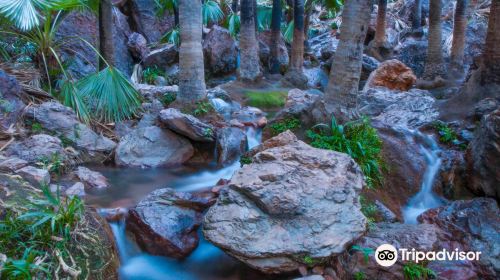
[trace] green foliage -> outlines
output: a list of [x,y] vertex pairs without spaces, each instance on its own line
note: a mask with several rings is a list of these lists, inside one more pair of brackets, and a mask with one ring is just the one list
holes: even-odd
[[303,258],[303,262],[308,265],[311,265],[315,263],[315,262],[312,257],[308,256],[306,256]]
[[193,114],[196,116],[202,116],[214,111],[214,109],[212,105],[209,101],[198,101],[197,103],[196,101],[195,110],[194,108]]
[[443,143],[448,144],[453,143],[457,141],[457,135],[453,129],[449,127],[446,123],[438,121],[434,123],[434,127],[438,132],[440,136],[439,140]]
[[287,25],[286,24],[282,30],[282,34],[285,41],[286,42],[290,44],[292,43],[293,39],[294,25],[294,21],[292,20]]
[[362,195],[360,195],[360,198],[361,210],[364,215],[367,219],[368,226],[370,229],[374,227],[376,220],[376,215],[378,214],[378,210],[375,204],[369,201]]
[[293,130],[301,127],[301,124],[299,119],[295,118],[288,118],[279,121],[270,125],[270,130],[273,136],[277,135],[288,130]]
[[177,96],[176,93],[170,92],[165,94],[164,94],[160,100],[164,106],[168,106],[175,101]]
[[413,280],[430,279],[434,279],[436,275],[434,271],[428,268],[427,268],[420,264],[417,264],[409,262],[410,263],[405,263],[403,267],[403,271],[404,279]]
[[370,254],[371,255],[374,254],[375,250],[371,248],[363,247],[362,247],[358,245],[353,245],[355,246],[352,246],[351,250],[358,251],[362,253],[364,258],[364,262],[367,263],[368,263]]
[[157,17],[161,17],[162,16],[168,11],[168,12],[173,13],[175,8],[176,10],[178,6],[177,0],[154,0],[156,5],[156,13]]
[[143,79],[145,83],[150,84],[154,84],[156,78],[160,76],[164,76],[164,72],[160,70],[157,66],[152,66],[154,67],[147,67],[147,68],[143,70]]
[[42,133],[43,129],[40,123],[36,122],[34,122],[31,126],[31,131],[36,134]]
[[363,118],[359,120],[349,122],[342,125],[338,124],[335,118],[333,118],[330,126],[322,124],[314,127],[306,132],[306,136],[310,139],[313,147],[332,150],[345,153],[349,155],[357,162],[364,174],[366,182],[369,188],[382,184],[382,174],[381,170],[383,164],[381,152],[382,146],[382,142],[379,137],[376,130],[372,127],[368,118]]
[[239,15],[235,14],[236,13],[232,13],[227,16],[224,26],[229,30],[229,31],[232,37],[236,37],[239,33],[241,24]]
[[206,0],[203,4],[202,10],[203,20],[203,24],[206,25],[210,22],[216,23],[220,21],[224,18],[224,14],[221,9],[219,5],[216,1],[210,0]]
[[175,27],[164,35],[160,40],[163,43],[167,43],[172,44],[178,46],[180,45],[180,33],[179,26],[177,26]]
[[246,103],[250,106],[261,108],[279,108],[285,106],[287,96],[287,92],[281,91],[257,92],[259,91],[249,91],[244,94],[248,99]]
[[272,15],[272,7],[264,5],[258,5],[257,8],[257,24],[258,30],[259,32],[267,30],[269,30],[271,25]]
[[366,280],[368,279],[365,273],[361,271],[357,271],[359,272],[355,272],[353,275],[354,279],[357,280]]
[[43,156],[38,160],[37,165],[41,166],[42,168],[47,170],[52,174],[59,176],[63,174],[66,168],[64,161],[64,160],[61,155],[57,153],[53,153],[50,157]]
[[253,162],[251,157],[243,156],[240,158],[240,162],[241,166],[248,164],[251,164]]

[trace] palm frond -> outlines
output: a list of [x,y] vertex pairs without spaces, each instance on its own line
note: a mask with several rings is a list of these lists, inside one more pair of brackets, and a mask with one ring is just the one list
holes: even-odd
[[164,15],[167,11],[171,13],[173,13],[175,8],[177,7],[177,0],[154,0],[154,1],[156,5],[156,14],[158,17]]
[[239,15],[235,14],[236,13],[231,13],[227,18],[225,24],[225,26],[229,31],[232,37],[236,37],[239,32],[241,23]]
[[210,0],[209,0],[204,3],[202,8],[203,20],[203,24],[206,25],[210,22],[217,22],[221,21],[224,17],[224,14],[221,9],[219,5],[216,1]]
[[41,16],[37,8],[45,9],[50,7],[50,3],[44,0],[2,0],[0,3],[0,13],[14,23],[16,27],[23,31],[27,31],[32,29],[40,24],[40,18]]
[[261,5],[260,4],[257,8],[257,24],[259,31],[263,31],[269,29],[271,25],[272,15],[272,7]]
[[293,40],[294,25],[294,21],[292,20],[286,25],[282,31],[284,39],[286,42],[291,44]]
[[171,30],[162,37],[161,40],[162,43],[167,43],[172,44],[178,46],[180,45],[180,34],[179,27],[177,26]]

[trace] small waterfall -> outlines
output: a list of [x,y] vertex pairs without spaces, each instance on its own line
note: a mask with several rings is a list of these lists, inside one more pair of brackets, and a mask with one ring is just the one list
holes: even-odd
[[246,132],[247,138],[247,142],[248,150],[249,150],[257,146],[261,143],[262,139],[262,131],[261,129],[257,129],[253,127],[249,126],[251,127],[247,127]]
[[422,133],[413,131],[412,133],[415,138],[422,139],[424,143],[420,147],[422,154],[424,155],[426,164],[427,164],[420,191],[410,199],[408,203],[402,210],[403,216],[405,223],[413,224],[417,224],[417,217],[422,213],[429,209],[438,207],[443,205],[443,200],[436,195],[432,190],[435,178],[441,166],[441,160],[439,156],[440,150],[435,140],[431,136],[422,134]]

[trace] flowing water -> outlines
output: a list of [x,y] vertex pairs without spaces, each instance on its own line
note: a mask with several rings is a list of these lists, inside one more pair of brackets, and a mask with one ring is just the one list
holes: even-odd
[[[200,243],[196,250],[186,259],[181,261],[163,257],[150,255],[141,251],[132,240],[128,238],[125,229],[125,220],[110,223],[115,238],[121,261],[121,266],[119,272],[121,279],[132,280],[181,280],[202,279],[206,280],[253,279],[265,279],[265,276],[250,269],[227,255],[222,251],[204,240],[200,231]],[[102,208],[131,207],[155,189],[169,187],[179,191],[193,191],[213,186],[221,179],[229,179],[236,170],[240,168],[240,162],[236,162],[223,168],[218,168],[214,166],[206,166],[202,168],[185,167],[174,169],[128,169],[108,167],[92,167],[106,176],[111,183],[111,187],[89,193],[86,199],[87,203]],[[261,131],[251,128],[247,128],[248,150],[261,143]]]
[[435,178],[441,166],[440,150],[435,140],[431,136],[422,134],[423,133],[412,131],[409,137],[415,137],[423,142],[420,146],[421,151],[424,156],[426,164],[427,165],[424,173],[420,191],[410,199],[408,203],[402,210],[403,216],[405,223],[413,224],[417,224],[417,217],[422,213],[429,209],[438,207],[444,204],[443,200],[435,194],[432,190]]

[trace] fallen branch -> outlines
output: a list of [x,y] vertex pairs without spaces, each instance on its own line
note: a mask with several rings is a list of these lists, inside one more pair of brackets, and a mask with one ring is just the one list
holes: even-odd
[[66,263],[63,259],[59,250],[56,250],[55,253],[62,270],[76,280],[81,273],[81,270],[76,270],[78,269],[73,268],[66,264]]

